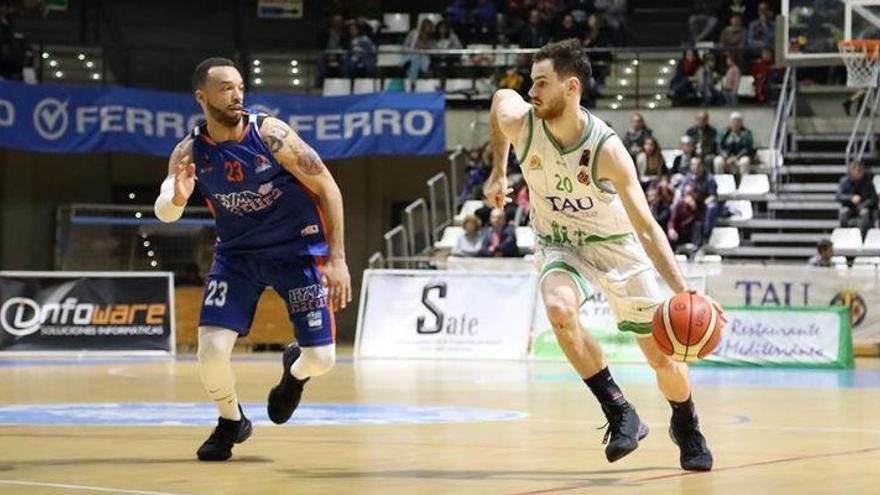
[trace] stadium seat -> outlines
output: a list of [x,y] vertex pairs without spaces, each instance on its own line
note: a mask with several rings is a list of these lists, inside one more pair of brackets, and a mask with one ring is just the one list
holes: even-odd
[[461,225],[463,221],[466,216],[475,214],[476,211],[484,206],[483,201],[479,200],[468,200],[463,203],[459,212],[455,217],[455,225]]
[[717,194],[720,199],[724,199],[732,196],[736,190],[735,177],[731,174],[720,174],[714,176],[717,187]]
[[442,91],[441,82],[439,79],[417,79],[415,82],[415,92],[433,92]]
[[753,209],[751,201],[747,200],[727,200],[724,205],[731,214],[729,221],[734,222],[744,222],[753,219]]
[[715,227],[712,231],[707,247],[711,252],[718,253],[732,250],[740,246],[740,237],[738,228],[734,227]]
[[445,83],[446,99],[465,99],[474,94],[475,92],[473,79],[447,79]]
[[402,66],[404,57],[402,53],[403,45],[387,44],[378,45],[377,50],[377,67],[398,67]]
[[412,90],[412,82],[409,80],[401,78],[385,78],[383,85],[383,91],[388,92],[407,92]]
[[[469,50],[476,50],[478,53],[485,52],[487,53],[493,51],[493,45],[489,44],[470,44],[465,47]],[[465,56],[466,61],[463,61],[463,65],[473,65],[471,59],[475,54]],[[500,63],[496,65],[501,65]]]
[[833,245],[834,252],[841,255],[854,255],[860,253],[862,246],[862,239],[860,230],[857,228],[839,228],[834,229],[831,236],[831,241]]
[[535,242],[535,234],[531,227],[516,227],[516,234],[517,246],[519,249],[521,254],[529,254],[534,252]]
[[765,174],[747,174],[742,177],[741,182],[738,189],[736,190],[735,197],[745,199],[763,199],[770,191],[770,184],[768,176]]
[[679,263],[687,263],[688,259],[687,255],[681,254],[676,254],[675,256],[675,260]]
[[[757,160],[760,166],[769,168],[773,165],[773,161],[774,151],[768,148],[762,148],[757,150],[756,155]],[[777,165],[781,166],[783,162],[781,154],[776,150],[777,160]]]
[[839,269],[847,269],[847,258],[844,256],[832,256],[831,261],[832,266]]
[[704,254],[700,255],[698,254],[695,258],[696,263],[709,264],[722,264],[722,259],[721,255],[715,254]]
[[874,175],[872,181],[876,191],[880,191],[880,175]]
[[384,33],[408,33],[410,29],[410,15],[407,13],[385,13],[383,17],[383,22],[385,26]]
[[865,268],[876,269],[880,263],[880,256],[858,256],[854,258],[853,268]]
[[378,79],[366,78],[359,78],[354,80],[352,94],[363,94],[374,93],[379,92],[380,85],[380,81]]
[[350,95],[351,91],[351,83],[350,79],[344,78],[328,78],[324,80],[322,95],[326,96]]
[[429,13],[419,13],[417,20],[416,27],[420,26],[422,21],[427,19],[434,23],[435,25],[439,22],[443,20],[443,14],[435,12]]
[[673,163],[675,158],[676,157],[681,154],[681,150],[675,149],[666,149],[660,150],[665,162],[667,170],[671,169]]
[[459,237],[464,234],[464,228],[457,226],[450,226],[445,228],[441,237],[434,245],[434,249],[440,249],[451,250],[456,244]]
[[862,248],[862,252],[865,254],[876,255],[880,255],[880,229],[872,228],[867,231]]
[[754,77],[750,75],[741,75],[739,86],[737,91],[737,95],[742,97],[753,98],[756,96],[754,89]]

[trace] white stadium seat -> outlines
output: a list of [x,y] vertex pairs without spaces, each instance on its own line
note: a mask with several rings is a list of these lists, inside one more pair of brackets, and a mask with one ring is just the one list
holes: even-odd
[[516,227],[516,234],[517,246],[522,254],[532,253],[534,251],[535,243],[535,234],[531,227]]
[[402,55],[403,45],[387,44],[389,45],[379,45],[377,49],[377,67],[398,67],[402,65],[405,57]]
[[437,249],[451,250],[456,244],[459,237],[464,234],[464,230],[462,227],[454,226],[449,226],[444,229],[441,239],[435,242],[434,247]]
[[459,212],[455,217],[455,225],[461,225],[463,221],[466,216],[475,214],[476,211],[484,206],[483,201],[479,200],[468,200],[463,203]]
[[379,92],[380,84],[379,79],[365,78],[354,79],[352,94],[361,94],[374,93]]
[[441,85],[441,81],[438,79],[417,79],[415,82],[415,92],[433,92],[442,91]]
[[328,78],[324,80],[322,95],[325,96],[330,96],[349,95],[351,92],[351,83],[350,79],[344,78]]
[[853,254],[857,254],[861,251],[862,245],[861,231],[857,228],[835,228],[832,233],[831,240],[833,247],[835,253],[843,255]]
[[743,176],[740,184],[735,194],[736,198],[751,199],[760,199],[767,195],[770,191],[770,184],[768,176],[765,174],[748,174]]
[[719,174],[714,176],[717,188],[717,194],[720,199],[724,199],[733,195],[736,190],[735,177],[731,174]]
[[738,228],[734,227],[715,227],[712,231],[707,246],[712,252],[720,252],[732,250],[740,246],[740,237]]
[[756,96],[754,89],[754,77],[750,75],[743,75],[740,79],[740,83],[737,92],[738,96],[751,98]]
[[383,20],[385,27],[385,33],[407,33],[410,29],[410,15],[407,13],[384,13]]
[[872,253],[880,256],[880,229],[872,228],[867,231],[862,247],[862,251],[866,253]]
[[880,256],[858,256],[854,258],[853,268],[865,268],[876,269],[879,264],[880,266]]
[[751,201],[747,200],[727,200],[724,205],[730,211],[732,215],[728,220],[732,222],[745,222],[753,218],[753,209]]

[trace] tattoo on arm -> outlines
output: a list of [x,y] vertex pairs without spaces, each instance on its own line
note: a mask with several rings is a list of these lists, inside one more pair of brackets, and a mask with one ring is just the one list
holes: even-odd
[[297,160],[297,165],[302,172],[307,175],[320,175],[324,170],[324,165],[321,159],[315,151],[310,146],[305,143],[301,143],[301,145],[295,147],[293,144],[289,144],[290,148]]
[[264,136],[264,140],[272,153],[274,154],[280,151],[284,145],[284,139],[290,134],[290,130],[285,127],[287,126],[279,125],[273,125],[269,130],[269,132]]

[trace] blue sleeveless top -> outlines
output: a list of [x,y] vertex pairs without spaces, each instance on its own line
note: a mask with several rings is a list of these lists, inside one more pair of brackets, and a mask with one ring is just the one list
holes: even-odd
[[244,113],[245,127],[238,139],[217,143],[209,136],[206,123],[202,123],[192,131],[193,143],[193,158],[196,166],[197,186],[207,201],[214,216],[218,237],[215,247],[217,254],[249,254],[272,258],[287,258],[295,256],[326,256],[328,252],[325,236],[325,227],[316,196],[278,163],[260,135],[259,125],[266,116]]

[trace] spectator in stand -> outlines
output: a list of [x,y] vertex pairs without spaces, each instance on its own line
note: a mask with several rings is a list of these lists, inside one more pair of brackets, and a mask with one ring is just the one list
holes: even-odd
[[[434,48],[434,23],[428,19],[423,19],[418,28],[411,31],[407,36],[404,42],[404,49],[413,51],[428,50]],[[430,63],[431,59],[429,55],[417,53],[407,53],[404,58],[404,66],[408,65],[407,72],[407,79],[413,84],[420,74],[427,72],[430,68]]]
[[497,8],[493,0],[478,0],[472,11],[473,27],[473,36],[475,40],[484,43],[494,43],[496,34]]
[[343,73],[344,77],[364,77],[374,75],[376,67],[376,48],[373,42],[367,35],[363,33],[361,25],[355,22],[351,22],[348,27],[349,33],[349,50],[344,60],[343,67]]
[[757,18],[757,0],[724,0],[719,9],[718,14],[718,18],[721,20],[726,20],[730,19],[732,15],[736,14],[741,16],[743,21],[743,25],[747,25],[752,21]]
[[669,219],[666,225],[667,236],[673,249],[678,253],[689,244],[693,246],[689,249],[694,251],[702,245],[702,225],[700,217],[700,210],[694,186],[688,183],[683,189],[681,198],[672,208]]
[[465,0],[453,0],[447,8],[446,17],[451,27],[452,31],[456,33],[465,43],[470,43],[470,38],[471,28],[469,11]]
[[707,0],[696,0],[692,2],[692,10],[696,14],[692,14],[688,19],[688,25],[692,41],[696,43],[708,40],[712,37],[716,30],[718,23],[718,19],[714,14],[712,8]]
[[716,129],[709,124],[709,114],[705,111],[699,111],[695,118],[695,124],[686,131],[686,135],[690,137],[693,141],[695,149],[695,154],[700,157],[705,161],[711,163],[715,156],[718,152],[717,145],[718,134]]
[[647,127],[642,114],[638,113],[634,113],[631,118],[631,128],[627,130],[623,137],[622,141],[630,153],[634,159],[643,149],[646,138],[651,137],[652,133],[651,129]]
[[733,111],[730,116],[730,124],[720,137],[719,142],[720,154],[713,159],[714,170],[716,174],[731,173],[739,178],[747,173],[754,159],[756,151],[754,146],[753,135],[750,129],[744,127],[742,114]]
[[668,171],[664,171],[659,177],[659,178],[651,182],[648,187],[648,190],[653,189],[657,191],[662,201],[663,201],[671,206],[674,202],[675,198],[675,189],[673,188],[670,175]]
[[697,202],[697,207],[701,212],[702,226],[701,239],[708,239],[714,227],[721,208],[717,200],[717,185],[712,174],[707,171],[704,161],[699,157],[694,157],[691,161],[691,167],[690,172],[684,179],[682,183],[683,191],[689,186],[692,186],[694,191]]
[[[435,49],[451,50],[456,49],[462,49],[462,44],[456,33],[450,30],[450,25],[444,20],[440,20],[435,27],[436,37],[434,44]],[[460,57],[453,55],[442,56],[436,57],[440,65],[445,67],[454,65]]]
[[778,78],[779,71],[774,67],[773,56],[773,52],[771,48],[763,48],[759,59],[752,64],[750,72],[754,78],[754,88],[757,102],[763,103],[771,100],[771,86]]
[[451,252],[452,256],[470,257],[474,257],[479,255],[482,244],[483,237],[480,231],[481,224],[479,219],[473,215],[469,215],[464,218],[462,226],[464,230],[463,234],[459,236]]
[[738,104],[738,91],[742,73],[732,53],[730,52],[724,52],[724,59],[726,70],[721,82],[722,94],[728,106],[735,106]]
[[725,48],[743,48],[746,44],[748,34],[747,30],[743,24],[743,17],[738,14],[733,14],[730,18],[729,25],[723,29],[719,38],[719,44]]
[[519,256],[519,252],[516,241],[515,227],[508,224],[504,210],[495,207],[490,214],[490,225],[484,230],[479,256],[484,257],[515,257]]
[[703,106],[710,106],[722,103],[724,99],[722,94],[715,88],[720,78],[716,71],[716,61],[714,55],[710,53],[705,56],[702,64],[695,74],[695,87],[699,98]]
[[758,6],[758,18],[749,23],[748,27],[747,46],[754,49],[772,48],[774,44],[775,31],[773,12],[767,2],[761,2]]
[[637,154],[635,162],[640,182],[645,186],[657,179],[666,172],[666,164],[659,145],[653,136],[649,136],[644,139],[644,143],[642,151]]
[[546,27],[542,21],[541,14],[537,9],[532,9],[529,13],[528,23],[524,25],[516,37],[521,48],[539,48],[550,42],[550,35]]
[[836,199],[841,205],[839,212],[840,227],[859,227],[863,236],[872,223],[874,210],[877,206],[877,195],[873,182],[871,174],[866,173],[865,166],[862,162],[857,161],[850,164],[848,174],[840,179]]
[[602,17],[607,28],[609,42],[614,45],[623,45],[626,43],[625,28],[626,14],[628,6],[627,0],[595,0],[595,9],[602,13]]
[[563,0],[537,0],[536,8],[541,12],[542,20],[547,26],[553,26],[557,24],[562,15],[565,10],[565,6]]
[[695,156],[694,140],[689,135],[685,135],[680,138],[680,144],[679,148],[681,153],[674,158],[671,171],[673,175],[673,182],[679,182],[689,171],[691,158]]
[[675,74],[671,80],[668,95],[673,101],[674,104],[680,104],[696,98],[696,90],[694,84],[694,80],[697,70],[701,66],[701,62],[697,53],[694,49],[688,48],[683,53],[677,65]]
[[654,218],[658,225],[665,226],[668,224],[671,216],[671,204],[665,201],[661,196],[660,191],[656,188],[649,188],[646,193],[646,197],[649,207]]
[[553,41],[560,41],[575,38],[580,39],[583,35],[583,30],[576,25],[574,18],[571,14],[565,14],[553,37]]
[[611,37],[603,17],[600,13],[592,13],[587,20],[587,30],[583,42],[585,47],[590,48],[602,48],[611,46]]
[[833,267],[832,258],[834,255],[833,244],[830,239],[821,239],[817,246],[817,254],[813,256],[808,260],[807,265],[814,267]]
[[327,50],[343,50],[347,45],[345,23],[343,16],[337,14],[331,17],[329,23],[327,30],[327,38],[324,44]]

